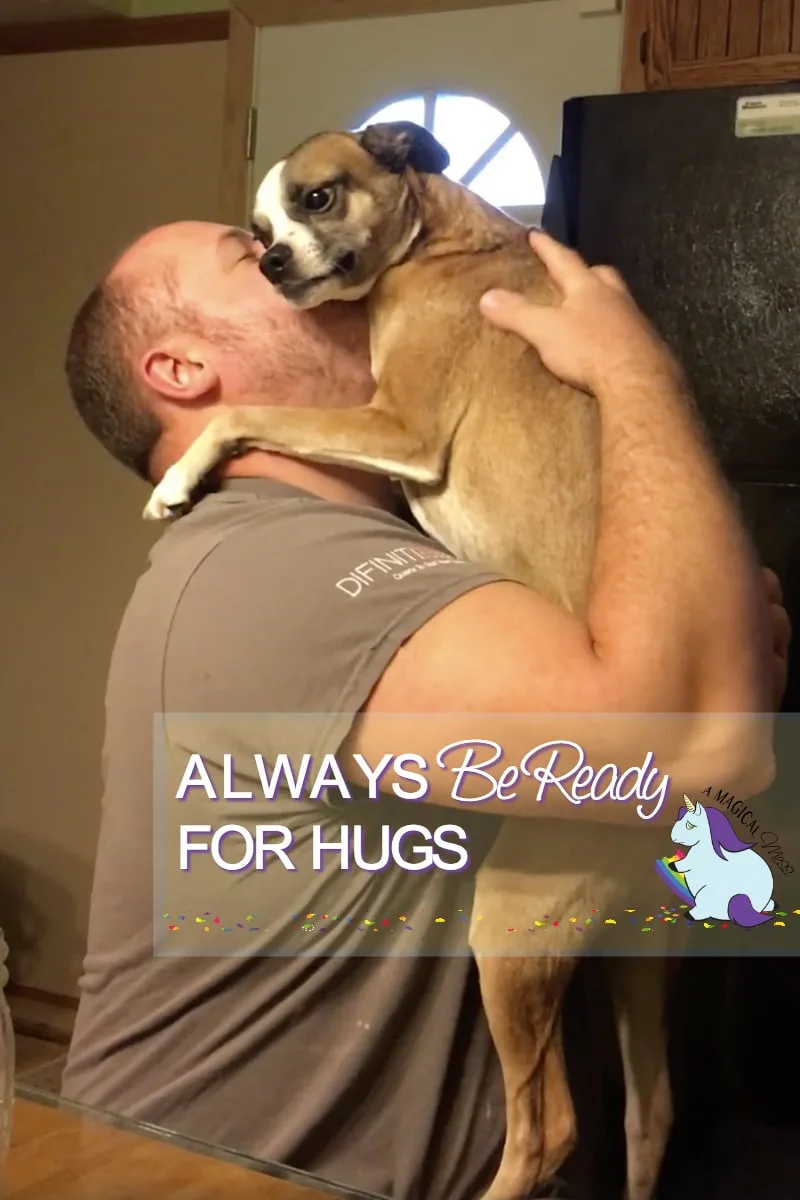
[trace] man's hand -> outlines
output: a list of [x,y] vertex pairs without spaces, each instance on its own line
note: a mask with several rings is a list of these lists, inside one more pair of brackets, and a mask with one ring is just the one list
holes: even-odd
[[538,231],[530,234],[530,244],[545,266],[552,281],[564,298],[558,306],[535,305],[518,294],[495,289],[482,297],[481,310],[495,326],[520,335],[535,347],[547,368],[566,383],[589,392],[608,392],[620,376],[644,378],[652,389],[654,380],[665,375],[673,387],[682,375],[674,358],[636,305],[619,274],[609,266],[588,267],[576,253]]
[[791,626],[787,611],[784,607],[780,581],[775,573],[769,568],[763,568],[763,575],[770,608],[773,643],[773,697],[775,712],[779,709],[786,689],[788,670],[788,656],[791,637]]

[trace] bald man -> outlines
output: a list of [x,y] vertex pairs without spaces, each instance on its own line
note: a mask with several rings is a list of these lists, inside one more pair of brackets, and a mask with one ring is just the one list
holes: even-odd
[[[597,395],[603,419],[604,502],[590,620],[586,626],[518,585],[457,559],[397,515],[394,490],[387,478],[255,452],[227,464],[188,515],[173,523],[157,544],[124,616],[111,664],[106,706],[105,795],[80,1006],[63,1086],[66,1096],[315,1172],[338,1183],[399,1200],[477,1200],[496,1167],[504,1131],[503,1091],[465,939],[472,881],[505,807],[497,800],[458,809],[441,780],[421,804],[368,800],[355,778],[345,815],[333,801],[260,797],[251,755],[362,753],[368,762],[413,750],[432,762],[442,744],[475,734],[467,713],[482,713],[481,736],[504,742],[510,758],[537,743],[538,712],[686,712],[685,743],[668,748],[675,762],[696,758],[704,713],[769,709],[770,638],[763,589],[748,540],[698,430],[674,363],[613,273],[590,270],[572,253],[539,235],[533,242],[566,300],[547,315],[503,293],[486,302],[486,318],[531,340],[555,373]],[[241,230],[197,222],[156,229],[130,248],[83,304],[71,332],[67,360],[70,390],[80,415],[107,450],[150,484],[160,479],[222,403],[342,407],[366,403],[372,390],[364,312],[359,304],[296,313],[274,294],[259,271],[260,247]],[[192,752],[217,765],[237,748],[235,790],[255,799],[224,804],[185,801],[194,820],[272,822],[292,830],[295,869],[204,874],[224,934],[172,908],[173,935],[154,925],[154,714],[200,714],[195,724],[164,719],[165,756],[176,772]],[[312,825],[337,829],[341,820],[362,826],[373,848],[382,826],[459,824],[467,833],[471,860],[467,871],[312,870]],[[746,721],[733,737],[703,750],[702,768],[734,779],[770,776],[771,758]],[[598,1062],[577,990],[573,1002],[583,1013],[574,1086],[579,1106],[604,1110]],[[613,1193],[592,1150],[607,1141],[599,1120],[581,1127],[594,1200]],[[534,791],[522,788],[513,812],[520,819],[541,819]],[[508,744],[503,713],[531,713],[516,745]],[[596,723],[585,723],[583,746],[598,753]],[[598,806],[597,820],[620,820],[620,806]],[[555,1181],[539,1194],[565,1196]]]

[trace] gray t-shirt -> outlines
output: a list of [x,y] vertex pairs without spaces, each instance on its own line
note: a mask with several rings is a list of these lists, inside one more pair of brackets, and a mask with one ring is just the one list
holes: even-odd
[[[272,480],[230,480],[167,530],[156,546],[126,612],[114,651],[107,692],[103,808],[81,999],[62,1092],[71,1098],[317,1173],[335,1182],[399,1200],[476,1200],[496,1165],[504,1131],[504,1100],[498,1064],[481,1008],[477,975],[466,944],[473,875],[496,830],[494,819],[473,812],[358,797],[338,803],[259,793],[255,754],[270,768],[279,754],[335,753],[383,671],[403,642],[451,600],[498,577],[455,558],[404,521],[382,511],[332,504]],[[470,868],[459,873],[355,870],[312,870],[312,826],[324,824],[330,841],[345,821],[366,831],[365,858],[379,858],[381,826],[459,824],[469,835]],[[271,861],[266,870],[219,871],[208,854],[194,854],[188,874],[175,870],[177,821],[212,825],[274,823],[291,828],[293,872]],[[221,789],[224,754],[231,753],[234,791],[253,793],[253,800],[213,801],[196,787],[177,803],[176,785],[195,752]]]

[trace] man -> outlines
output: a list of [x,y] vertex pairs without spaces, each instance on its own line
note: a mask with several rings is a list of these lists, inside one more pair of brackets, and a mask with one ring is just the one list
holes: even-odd
[[[502,295],[486,302],[487,318],[530,339],[553,371],[598,395],[603,425],[603,510],[588,626],[489,571],[455,560],[395,514],[392,485],[381,477],[256,452],[227,464],[216,487],[164,533],[127,609],[114,653],[107,696],[104,805],[81,1001],[63,1087],[68,1096],[319,1173],[339,1183],[402,1200],[477,1200],[496,1166],[504,1128],[503,1090],[464,941],[472,873],[312,870],[311,825],[338,817],[335,803],[260,794],[252,756],[362,754],[368,763],[413,750],[432,763],[439,747],[475,734],[475,721],[456,714],[482,713],[478,735],[506,744],[511,762],[555,723],[546,713],[685,712],[679,733],[661,732],[663,755],[685,778],[768,781],[772,764],[755,721],[707,725],[705,714],[770,710],[768,613],[749,545],[698,431],[675,366],[612,272],[588,270],[575,255],[540,235],[533,242],[566,297],[560,309],[544,312]],[[259,247],[240,230],[190,222],[154,231],[128,249],[76,317],[66,365],[80,416],[111,453],[152,483],[181,455],[221,403],[347,406],[368,402],[371,392],[363,311],[355,304],[296,314],[274,295],[259,272]],[[213,872],[208,854],[193,853],[189,883],[174,870],[154,880],[168,922],[153,944],[153,852],[175,833],[150,801],[154,751],[153,715],[160,713],[155,750],[170,813],[181,795],[181,820],[211,823],[272,821],[292,829],[295,871]],[[383,825],[459,823],[467,832],[475,870],[505,807],[498,800],[456,812],[442,772],[422,805],[356,797],[343,820],[361,823],[373,852]],[[570,727],[591,761],[619,761],[641,750],[634,736],[611,757],[612,725],[575,719]],[[236,750],[234,801],[217,805],[183,770],[198,752],[218,787],[225,755]],[[541,813],[533,788],[521,788],[514,815],[533,820]],[[618,806],[599,806],[593,819],[631,820]],[[442,912],[455,933],[437,944]],[[503,714],[530,714],[513,728]]]

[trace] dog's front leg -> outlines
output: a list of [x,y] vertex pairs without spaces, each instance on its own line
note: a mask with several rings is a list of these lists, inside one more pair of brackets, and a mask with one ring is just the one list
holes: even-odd
[[276,452],[317,462],[350,466],[423,484],[436,484],[443,477],[447,447],[433,428],[420,432],[405,427],[394,414],[374,400],[367,406],[332,410],[246,406],[221,409],[178,462],[169,468],[152,494],[143,514],[148,519],[161,520],[184,509],[196,487],[213,467],[232,452],[250,448]]

